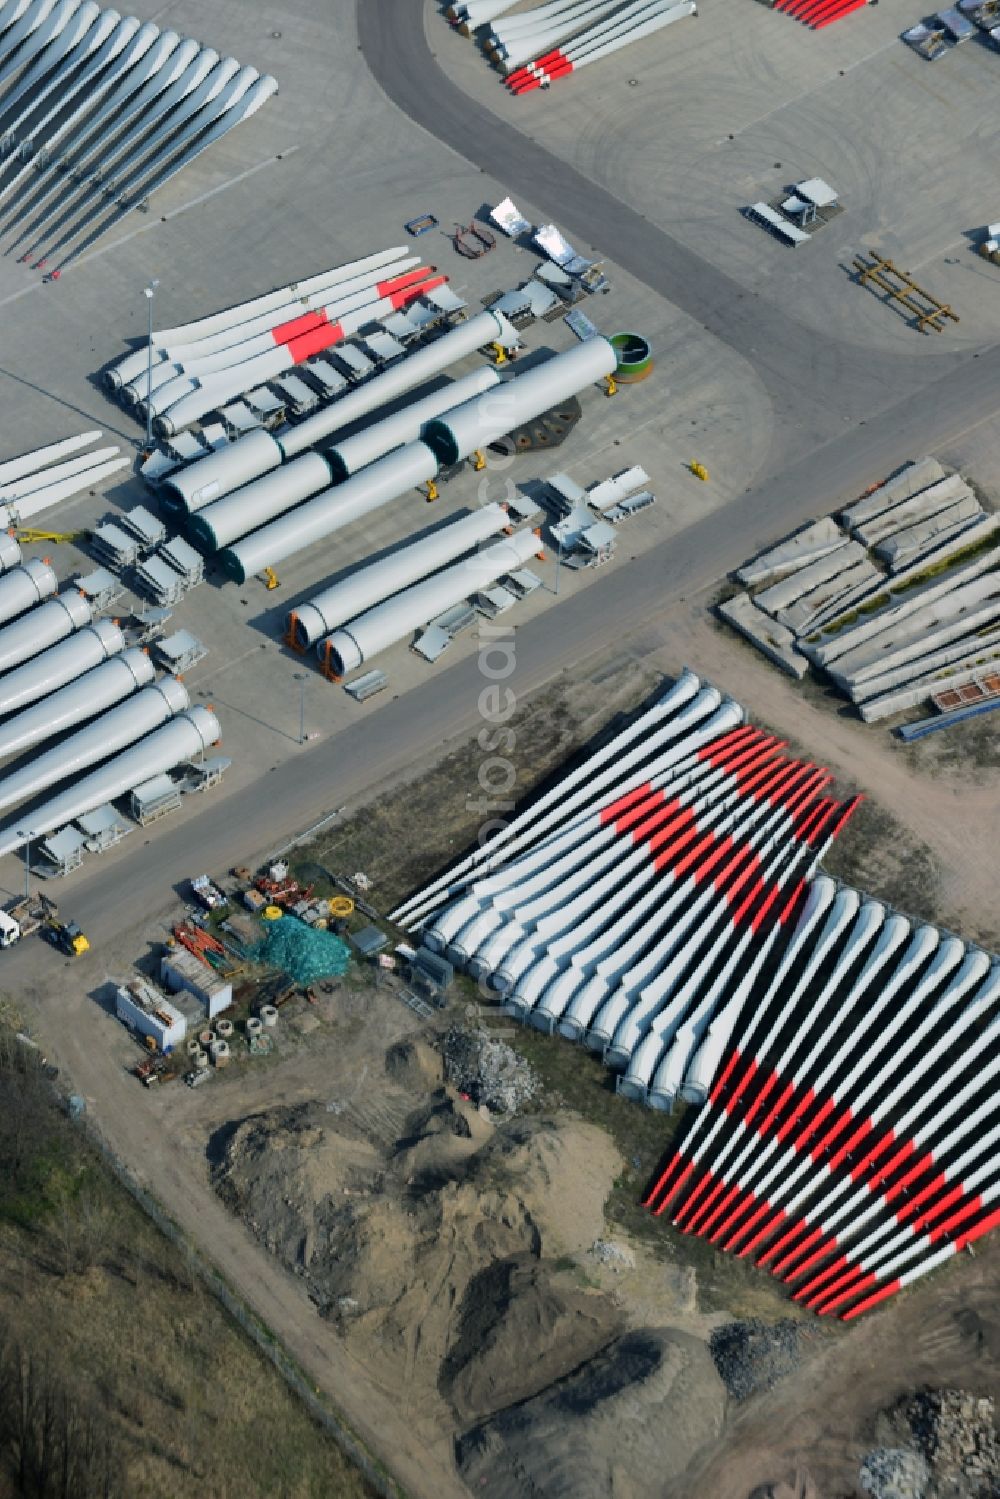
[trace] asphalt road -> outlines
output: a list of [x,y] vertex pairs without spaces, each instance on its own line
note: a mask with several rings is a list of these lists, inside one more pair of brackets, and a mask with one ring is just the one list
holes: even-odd
[[[194,819],[152,826],[147,837],[137,831],[117,852],[88,862],[66,887],[65,906],[99,945],[136,925],[167,904],[169,888],[204,870],[218,870],[262,856],[332,811],[362,798],[371,787],[439,754],[445,740],[474,731],[478,724],[478,696],[485,683],[475,656],[428,672],[425,684],[326,740],[315,741],[254,784],[230,795],[221,790],[206,792]],[[592,584],[535,620],[515,628],[516,669],[508,684],[521,696],[648,623],[668,604],[705,588],[770,539],[827,508],[830,495],[856,492],[909,456],[993,417],[996,400],[986,381],[969,390],[958,380],[934,389],[816,451],[766,486],[754,488],[720,514],[714,513]],[[37,943],[4,955],[4,983],[40,960]],[[455,787],[457,796],[475,795],[475,788]]]

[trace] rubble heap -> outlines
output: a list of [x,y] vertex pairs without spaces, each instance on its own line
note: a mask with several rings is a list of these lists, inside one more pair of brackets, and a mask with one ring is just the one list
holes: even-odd
[[485,1105],[490,1111],[506,1116],[514,1115],[539,1092],[540,1082],[529,1063],[504,1042],[497,1039],[485,1030],[468,1031],[453,1026],[445,1035],[442,1047],[448,1081],[475,1103]]
[[967,1391],[924,1389],[903,1398],[890,1414],[889,1421],[893,1442],[868,1453],[861,1466],[860,1485],[863,1492],[877,1499],[961,1499],[992,1499],[1000,1490],[1000,1445],[994,1423],[995,1407],[993,1399],[977,1396]]

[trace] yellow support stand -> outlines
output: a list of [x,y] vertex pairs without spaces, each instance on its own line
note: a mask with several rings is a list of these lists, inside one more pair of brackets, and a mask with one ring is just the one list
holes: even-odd
[[481,450],[475,450],[471,455],[473,461],[472,464],[473,470],[476,472],[482,471],[486,465],[486,460],[485,456]]
[[439,488],[433,480],[429,480],[427,485],[426,498],[427,502],[431,502],[435,500],[439,497]]
[[508,358],[507,353],[503,345],[499,342],[495,342],[491,345],[494,355],[494,366],[500,366],[506,363]]
[[73,542],[84,536],[85,532],[79,531],[64,533],[26,528],[12,528],[11,533],[19,540],[27,543],[50,542],[56,544]]
[[618,388],[617,383],[612,375],[607,375],[604,380],[606,396],[610,398],[616,394]]
[[277,576],[272,567],[266,567],[262,574],[265,584],[266,589],[269,591],[276,589],[281,585]]
[[706,466],[698,461],[691,461],[688,466],[691,473],[697,478],[702,481],[708,481],[709,477],[709,473]]

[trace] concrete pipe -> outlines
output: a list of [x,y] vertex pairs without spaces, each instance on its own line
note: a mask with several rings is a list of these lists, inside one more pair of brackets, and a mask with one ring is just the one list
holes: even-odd
[[141,649],[131,648],[122,654],[111,657],[44,699],[11,718],[0,727],[0,759],[17,754],[80,723],[101,713],[142,687],[152,682],[155,674],[151,660]]
[[[47,649],[14,670],[6,673],[0,680],[0,716],[19,710],[59,689],[123,650],[124,638],[119,627],[110,620],[99,620]],[[76,597],[85,603],[81,596],[66,595],[67,600]],[[0,642],[8,632],[0,632]]]
[[53,798],[28,812],[23,810],[13,822],[0,831],[0,857],[127,793],[154,776],[170,771],[182,762],[195,759],[219,740],[221,731],[218,718],[208,709],[199,705],[180,714]]
[[425,439],[444,466],[454,464],[495,442],[510,431],[613,373],[617,364],[617,353],[606,338],[596,336],[503,383],[496,391],[464,404],[443,417],[432,420],[426,428]]
[[56,593],[58,586],[58,581],[52,568],[46,563],[38,559],[32,559],[0,577],[0,623],[13,619],[41,601]]
[[242,584],[263,569],[301,551],[431,479],[439,471],[436,459],[425,443],[416,442],[394,452],[368,467],[343,484],[323,491],[309,501],[218,554],[219,562],[228,577]]
[[304,648],[314,645],[349,620],[474,548],[509,525],[509,514],[498,504],[493,504],[450,523],[432,534],[378,561],[354,570],[339,583],[319,594],[289,614],[288,623],[298,645]]

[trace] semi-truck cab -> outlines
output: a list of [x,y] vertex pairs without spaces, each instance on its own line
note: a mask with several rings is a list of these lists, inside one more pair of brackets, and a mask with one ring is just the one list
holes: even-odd
[[0,949],[8,948],[20,939],[21,933],[20,923],[8,912],[0,908]]

